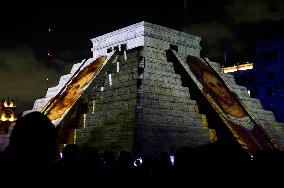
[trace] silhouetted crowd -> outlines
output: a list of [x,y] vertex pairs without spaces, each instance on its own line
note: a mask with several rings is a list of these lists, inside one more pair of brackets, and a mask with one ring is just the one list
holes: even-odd
[[[284,157],[283,152],[276,150],[268,150],[262,151],[250,158],[241,150],[228,145],[212,144],[193,148],[185,147],[180,148],[173,156],[166,152],[161,152],[160,156],[153,158],[142,156],[133,156],[129,151],[122,151],[118,154],[112,151],[107,151],[98,154],[97,150],[90,148],[82,150],[77,144],[69,144],[64,147],[60,159],[56,150],[56,129],[47,117],[39,112],[33,112],[17,120],[16,124],[11,134],[9,144],[4,152],[0,153],[0,165],[1,178],[12,183],[20,183],[14,180],[23,179],[22,183],[27,183],[36,180],[40,180],[46,185],[55,181],[67,184],[77,185],[90,184],[97,184],[101,183],[106,184],[142,186],[143,185],[166,183],[168,185],[179,182],[183,182],[192,183],[196,181],[202,185],[207,181],[220,182],[225,178],[237,182],[247,180],[251,180],[252,177],[265,178],[277,177],[284,166]],[[199,181],[201,177],[205,182]]]

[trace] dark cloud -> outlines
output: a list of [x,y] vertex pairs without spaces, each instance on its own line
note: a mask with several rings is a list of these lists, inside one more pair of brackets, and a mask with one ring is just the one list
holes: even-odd
[[245,23],[254,24],[263,21],[278,21],[283,20],[284,16],[284,12],[283,10],[284,6],[284,2],[281,0],[238,0],[236,1],[229,1],[231,2],[224,7],[224,8],[226,15],[230,17],[232,21],[236,23],[236,24]]
[[225,41],[229,41],[233,39],[233,34],[229,27],[219,22],[214,21],[212,22],[207,22],[199,24],[193,24],[190,26],[183,29],[183,31],[196,35],[200,36],[202,39],[201,43],[202,49],[202,54],[204,54],[209,57],[217,57],[221,56],[223,51],[224,51],[224,45]]
[[202,37],[201,43],[202,47],[202,55],[219,62],[222,64],[224,53],[227,53],[229,60],[228,64],[234,64],[238,62],[249,61],[253,61],[254,49],[257,43],[263,40],[268,40],[283,35],[283,29],[281,29],[284,22],[284,2],[280,0],[224,0],[205,2],[207,1],[195,1],[193,0],[189,8],[193,9],[188,20],[191,20],[181,28],[183,31],[197,35]]
[[[35,58],[35,54],[31,47],[27,46],[21,46],[21,47],[3,50],[0,51],[0,73],[1,77],[0,98],[4,99],[9,97],[15,99],[17,103],[17,111],[20,112],[24,110],[28,110],[32,108],[33,104],[36,99],[44,97],[46,93],[47,86],[51,87],[58,84],[59,76],[64,73],[66,74],[70,69],[70,65],[67,64],[60,60],[55,60],[51,62],[57,64],[58,64],[59,70],[53,66],[49,69],[44,61]],[[47,75],[50,81],[47,83],[46,79]]]
[[[179,29],[202,37],[201,44],[202,49],[201,55],[222,63],[224,54],[226,51],[230,63],[252,60],[254,45],[260,41],[284,33],[281,27],[284,23],[284,0],[180,0],[174,1],[154,0],[145,0],[140,2],[128,1],[100,1],[96,2],[88,1],[60,2],[45,1],[33,2],[29,4],[25,1],[18,2],[16,7],[14,2],[0,7],[1,26],[0,45],[0,77],[1,81],[0,98],[12,97],[17,99],[19,110],[30,109],[36,99],[43,97],[46,93],[46,75],[49,74],[49,86],[57,85],[60,76],[70,72],[71,65],[92,56],[91,49],[92,45],[90,39],[144,20],[150,22],[175,29]],[[51,48],[53,55],[52,61],[47,62],[46,54]],[[53,29],[52,36],[48,36],[47,29],[50,25]],[[184,2],[186,2],[187,14],[185,17]]]

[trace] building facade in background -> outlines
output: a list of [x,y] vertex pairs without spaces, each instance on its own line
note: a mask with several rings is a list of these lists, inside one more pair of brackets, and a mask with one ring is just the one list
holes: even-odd
[[[276,120],[280,122],[284,122],[284,57],[284,44],[283,39],[276,39],[270,41],[259,43],[256,48],[255,60],[254,64],[243,64],[235,66],[228,67],[224,67],[223,71],[234,75],[237,84],[247,87],[250,96],[256,98],[260,99],[263,108],[274,113]],[[241,68],[246,66],[247,69]]]
[[17,119],[17,116],[15,112],[16,106],[15,100],[9,98],[5,100],[0,100],[0,151],[3,151],[6,147],[8,144],[11,131]]
[[275,116],[276,120],[284,122],[284,44],[283,39],[276,39],[271,41],[270,41],[259,44],[256,49],[256,54],[254,72],[254,93],[256,97],[260,99],[264,108],[268,110],[273,111]]

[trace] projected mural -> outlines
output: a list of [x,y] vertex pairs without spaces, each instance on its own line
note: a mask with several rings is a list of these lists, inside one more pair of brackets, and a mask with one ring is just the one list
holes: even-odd
[[[98,72],[101,68],[107,57],[105,56],[101,56],[91,63],[85,67],[72,79],[71,83],[67,85],[65,90],[54,97],[50,102],[47,107],[44,108],[43,111],[53,122],[58,119],[62,118],[66,112],[70,109],[81,95],[85,88],[88,86],[92,79]],[[57,124],[56,121],[55,124]]]
[[187,63],[190,69],[202,86],[201,90],[204,95],[210,103],[233,134],[242,147],[252,154],[256,152],[257,150],[262,149],[274,148],[274,145],[268,137],[260,125],[255,122],[250,116],[247,112],[245,108],[239,100],[235,95],[235,93],[231,92],[220,77],[207,63],[196,57],[188,56]]

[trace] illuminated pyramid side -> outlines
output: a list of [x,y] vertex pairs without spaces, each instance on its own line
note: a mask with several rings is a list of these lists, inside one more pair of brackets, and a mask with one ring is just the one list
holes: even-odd
[[284,150],[284,136],[283,138],[284,130],[284,123],[278,122],[276,120],[274,115],[272,111],[265,110],[262,105],[259,99],[250,97],[249,93],[246,87],[238,85],[236,83],[233,75],[224,73],[219,63],[211,61],[207,58],[205,58],[206,60],[215,70],[221,77],[225,82],[230,90],[235,93],[247,109],[248,111],[252,116],[267,133],[278,146],[280,150]]
[[[188,56],[200,58],[200,37],[181,32],[168,28],[146,22],[141,22],[92,39],[93,45],[92,49],[93,57],[87,60],[87,64],[102,56],[108,56],[115,51],[119,54],[114,60],[107,63],[80,95],[79,99],[58,123],[59,133],[58,142],[62,144],[75,143],[84,148],[94,148],[100,152],[111,150],[118,152],[122,150],[126,150],[135,153],[142,153],[149,156],[157,156],[163,151],[174,152],[183,146],[196,147],[221,140],[230,136],[230,132],[218,132],[212,124],[223,126],[216,114],[208,104],[201,100],[196,91],[192,90],[178,67],[177,63],[168,58],[167,51],[171,50],[177,53],[181,61],[185,61]],[[215,72],[220,75],[233,94],[238,96],[257,120],[262,124],[272,138],[278,141],[283,150],[283,139],[281,135],[284,131],[282,125],[276,122],[272,113],[263,109],[258,99],[249,98],[245,87],[236,85],[233,76],[222,73],[220,65],[207,59],[206,61],[213,67]],[[40,109],[61,90],[70,80],[72,74],[85,62],[83,61],[79,64],[74,65],[70,74],[61,77],[59,85],[48,90],[46,97],[35,102],[34,109]],[[199,109],[209,109],[206,115]],[[200,84],[194,80],[193,84]]]
[[178,48],[179,53],[186,55],[186,54],[195,56],[199,57],[201,48],[200,43],[201,38],[197,36],[182,32],[172,29],[158,25],[143,21],[123,28],[103,35],[92,39],[91,40],[93,44],[92,50],[94,58],[99,56],[108,54],[115,49],[122,50],[126,49],[128,50],[142,46],[162,50],[166,50],[170,48]]
[[[166,50],[173,48],[177,49],[182,56],[192,55],[199,56],[200,50],[200,37],[195,36],[146,22],[141,22],[130,26],[93,39],[93,55],[95,57],[107,54],[116,48],[120,52],[117,61],[112,64],[108,64],[98,77],[91,83],[89,87],[82,96],[82,101],[88,106],[87,110],[83,116],[82,127],[77,129],[75,142],[82,147],[91,148],[95,148],[100,152],[108,150],[120,151],[125,150],[133,152],[141,152],[145,155],[154,156],[158,156],[162,150],[171,152],[183,146],[189,146],[194,147],[210,143],[210,135],[205,116],[198,113],[197,103],[190,99],[189,89],[183,87],[179,75],[175,73],[173,62],[167,62]],[[66,123],[61,122],[67,126],[71,122],[66,120]]]

